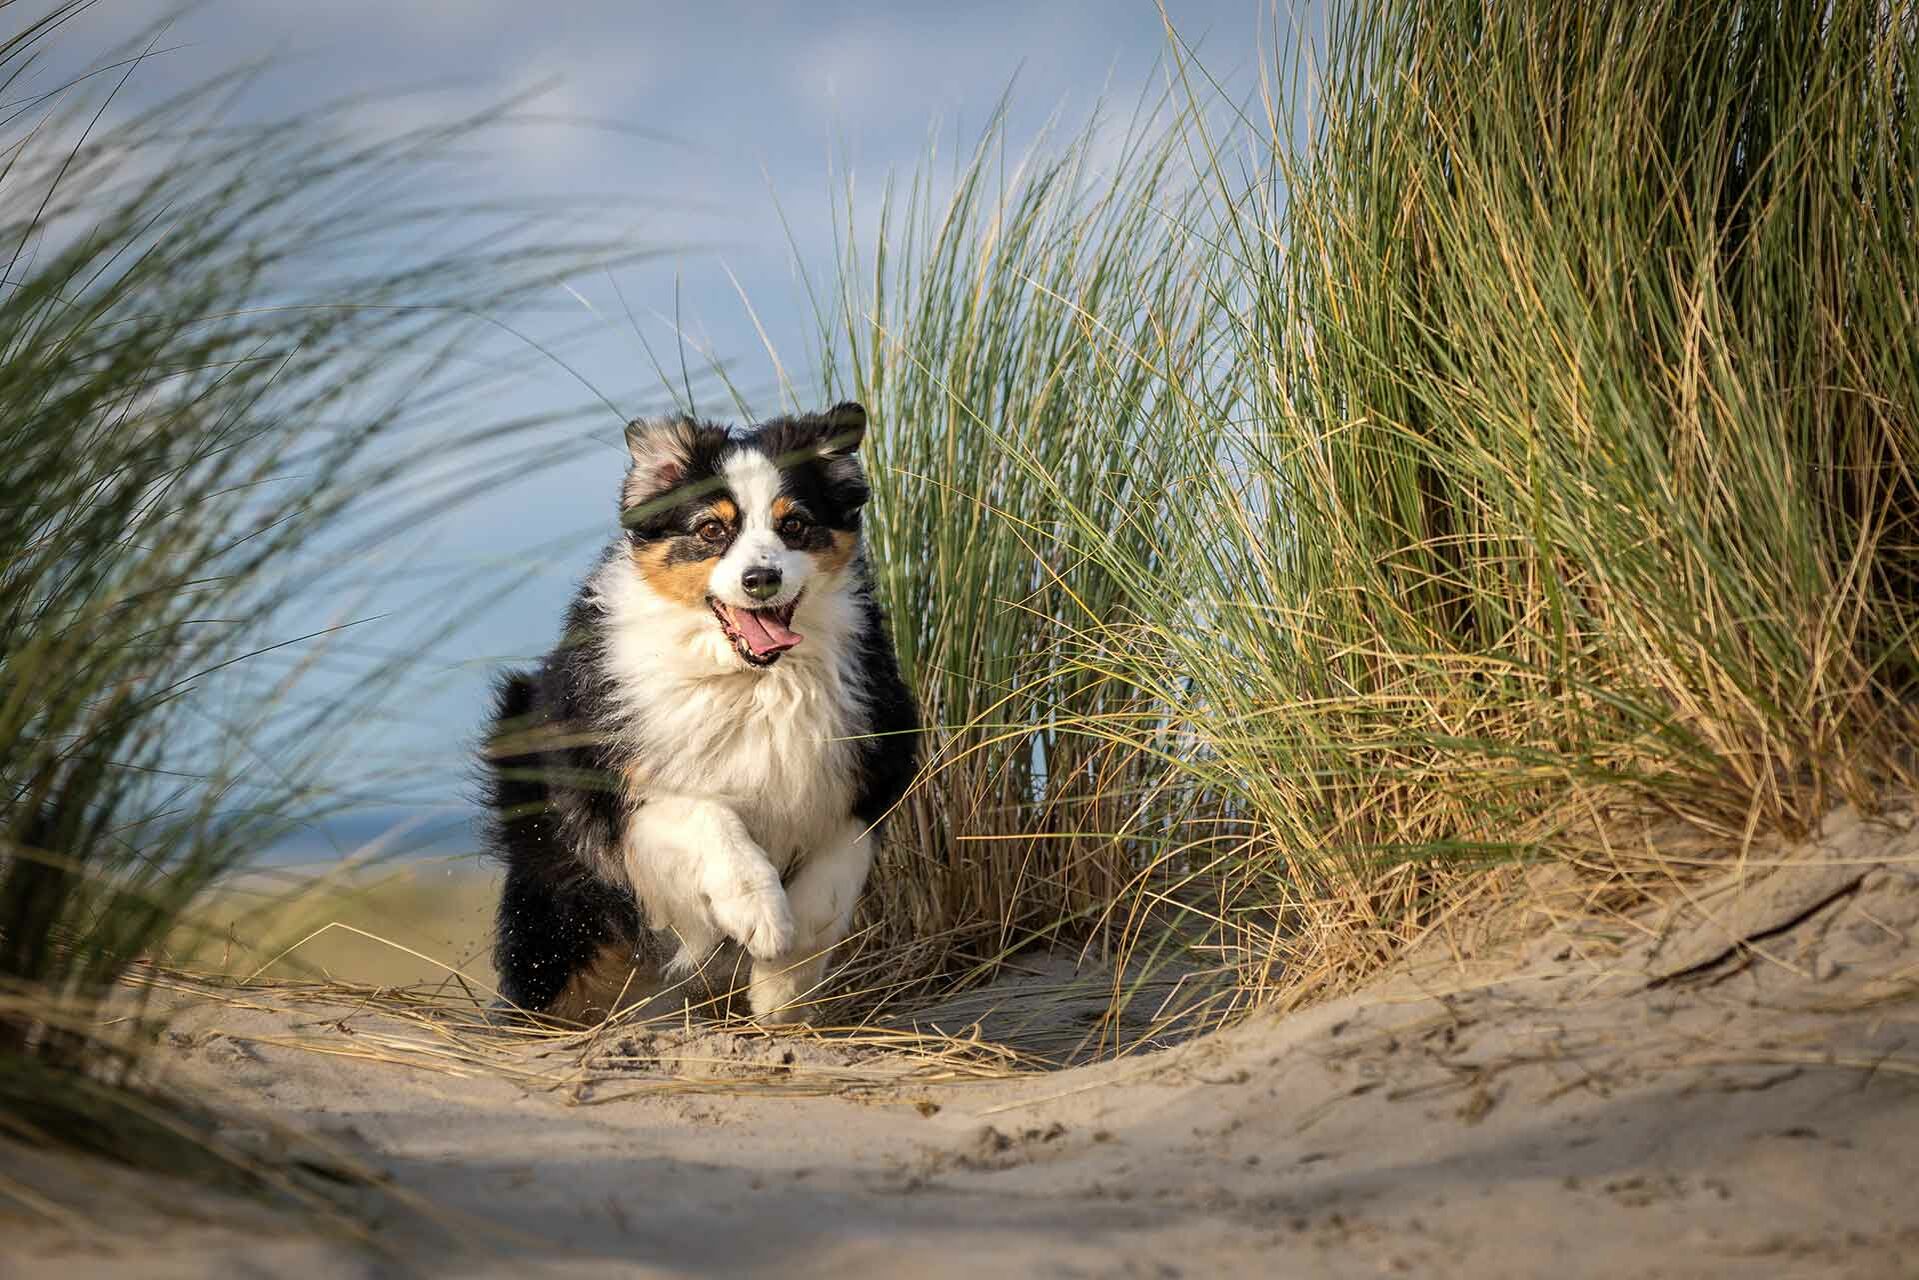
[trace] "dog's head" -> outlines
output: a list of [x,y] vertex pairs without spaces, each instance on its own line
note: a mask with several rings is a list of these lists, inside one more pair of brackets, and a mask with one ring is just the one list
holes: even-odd
[[652,592],[668,603],[707,614],[741,660],[753,667],[769,667],[804,640],[794,626],[796,612],[808,598],[842,592],[852,586],[859,547],[860,512],[870,492],[857,453],[867,426],[866,412],[859,404],[843,403],[824,413],[774,419],[741,433],[686,418],[635,422],[626,429],[631,462],[623,492],[622,515],[632,559]]

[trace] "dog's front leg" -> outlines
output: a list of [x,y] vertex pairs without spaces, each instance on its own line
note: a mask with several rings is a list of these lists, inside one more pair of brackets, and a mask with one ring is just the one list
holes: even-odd
[[867,825],[851,819],[831,843],[808,855],[786,890],[795,925],[793,947],[771,957],[754,957],[748,1000],[757,1020],[763,1023],[787,1023],[807,1020],[807,1003],[820,984],[830,951],[847,933],[855,906],[872,864],[876,843]]
[[726,938],[732,938],[757,961],[788,953],[795,943],[794,919],[779,875],[736,813],[725,804],[701,797],[670,795],[647,798],[630,818],[624,858],[629,879],[653,926],[669,928],[678,934],[683,948],[674,967],[683,968],[701,963]]

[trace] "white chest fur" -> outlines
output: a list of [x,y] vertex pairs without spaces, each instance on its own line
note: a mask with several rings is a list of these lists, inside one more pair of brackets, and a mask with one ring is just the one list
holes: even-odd
[[853,601],[835,584],[818,583],[802,600],[792,623],[804,641],[768,669],[751,668],[738,658],[710,616],[659,597],[623,555],[614,555],[594,578],[590,594],[603,616],[608,701],[617,709],[621,732],[638,763],[627,784],[637,796],[683,795],[719,801],[735,811],[779,870],[839,832],[853,804],[855,754],[862,687],[850,662],[857,617]]

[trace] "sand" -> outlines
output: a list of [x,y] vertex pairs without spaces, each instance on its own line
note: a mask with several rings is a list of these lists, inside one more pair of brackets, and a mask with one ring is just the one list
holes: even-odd
[[[1058,1072],[1000,1078],[987,1053],[941,1063],[878,1046],[691,1028],[494,1051],[519,1060],[518,1079],[420,1024],[368,1006],[188,1003],[161,1058],[170,1077],[255,1114],[319,1133],[346,1157],[383,1171],[406,1204],[345,1192],[375,1216],[373,1249],[279,1211],[158,1181],[18,1152],[14,1177],[86,1213],[68,1227],[0,1200],[0,1274],[385,1276],[832,1275],[1009,1276],[1910,1276],[1919,1273],[1919,847],[1909,815],[1881,822],[1839,813],[1813,843],[1756,853],[1636,917],[1566,917],[1461,957],[1441,938],[1364,992],[1288,1015],[1265,1013],[1178,1046]],[[336,1055],[358,1052],[440,1064],[436,1070]]]

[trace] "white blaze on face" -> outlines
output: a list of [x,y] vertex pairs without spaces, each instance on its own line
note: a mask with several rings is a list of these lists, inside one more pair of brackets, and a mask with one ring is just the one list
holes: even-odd
[[[740,532],[732,545],[711,571],[709,590],[715,598],[727,604],[750,609],[779,608],[791,602],[802,588],[814,562],[807,554],[787,548],[773,526],[772,507],[781,490],[780,472],[763,453],[745,448],[728,456],[721,465],[721,475],[731,492],[740,514]],[[747,594],[741,585],[742,572],[757,565],[779,570],[782,582],[778,594],[760,601]]]

